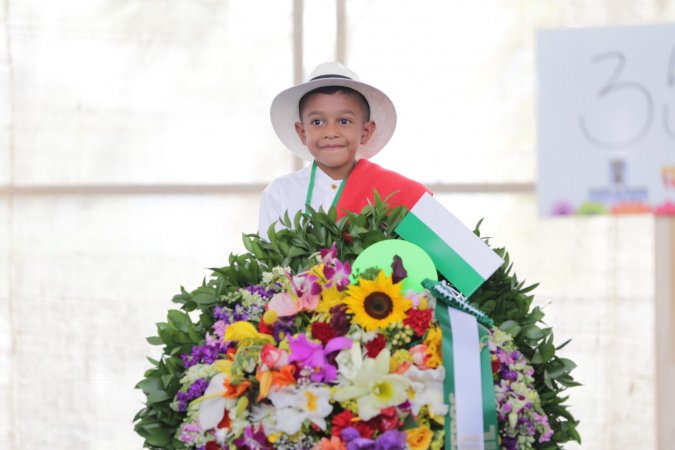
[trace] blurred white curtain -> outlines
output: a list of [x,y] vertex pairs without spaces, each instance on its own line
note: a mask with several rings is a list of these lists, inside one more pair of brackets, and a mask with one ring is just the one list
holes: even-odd
[[[4,0],[0,9],[0,409],[0,449],[130,449],[142,446],[130,423],[143,398],[133,387],[149,366],[144,357],[156,351],[143,340],[165,316],[180,285],[192,290],[212,267],[225,264],[229,252],[241,252],[240,233],[256,230],[259,191],[266,182],[293,169],[295,161],[275,138],[267,115],[272,96],[293,82],[293,1],[177,0]],[[585,385],[571,391],[572,412],[580,419],[585,449],[654,448],[653,221],[650,217],[538,219],[534,194],[536,147],[534,115],[534,34],[535,28],[634,24],[675,19],[675,7],[658,0],[632,2],[530,1],[442,1],[346,0],[346,61],[363,79],[380,87],[394,99],[401,117],[395,138],[375,161],[440,189],[438,197],[470,227],[484,217],[484,234],[510,249],[518,276],[542,285],[535,291],[559,342],[574,338],[563,354],[580,363],[573,375]],[[305,2],[304,70],[336,55],[334,1]],[[457,183],[505,190],[492,194],[443,192],[443,186]]]
[[144,342],[172,306],[170,300],[182,284],[191,290],[209,273],[207,268],[225,264],[230,252],[242,252],[241,233],[257,230],[258,193],[264,183],[293,169],[293,158],[273,136],[267,111],[274,94],[293,82],[292,1],[193,1],[68,0],[63,2],[3,1],[0,42],[0,340],[0,449],[140,449],[142,440],[132,430],[132,417],[142,406],[142,394],[132,388],[149,366],[144,357],[158,351]]

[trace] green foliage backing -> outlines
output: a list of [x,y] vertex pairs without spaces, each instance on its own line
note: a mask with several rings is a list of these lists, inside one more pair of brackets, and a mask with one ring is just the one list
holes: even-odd
[[[193,345],[204,344],[204,336],[211,329],[213,310],[225,293],[259,282],[263,273],[276,266],[289,266],[296,272],[306,269],[309,257],[320,249],[329,247],[335,242],[342,260],[353,261],[362,250],[381,240],[399,238],[394,230],[408,211],[403,207],[390,209],[383,200],[376,198],[375,203],[364,208],[361,214],[351,214],[337,221],[335,209],[297,214],[292,220],[288,215],[281,220],[287,229],[276,231],[270,226],[269,241],[261,239],[257,234],[244,234],[243,239],[247,253],[239,255],[230,254],[228,266],[213,269],[212,277],[190,293],[184,289],[172,299],[181,308],[169,310],[166,322],[157,323],[157,335],[146,339],[150,344],[164,346],[161,360],[148,359],[152,366],[137,385],[146,395],[146,405],[134,418],[136,432],[145,439],[144,447],[154,449],[184,449],[184,445],[174,436],[184,416],[170,408],[170,404],[180,386],[179,382],[184,370],[180,355],[191,351]],[[576,428],[578,423],[567,409],[565,389],[578,385],[570,373],[576,365],[570,359],[559,357],[556,352],[570,341],[556,347],[552,329],[543,323],[544,314],[539,307],[532,307],[534,285],[526,286],[512,272],[512,264],[505,248],[495,248],[496,252],[505,259],[506,263],[469,298],[471,303],[488,314],[498,327],[514,336],[519,349],[535,368],[536,387],[554,433],[551,443],[539,444],[541,449],[561,449],[564,442],[581,440]],[[479,235],[480,222],[474,232]]]

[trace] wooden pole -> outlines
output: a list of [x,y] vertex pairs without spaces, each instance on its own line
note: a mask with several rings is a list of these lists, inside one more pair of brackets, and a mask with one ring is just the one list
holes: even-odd
[[675,428],[673,420],[675,416],[675,218],[665,217],[657,217],[655,221],[655,234],[654,238],[655,254],[655,328],[656,362],[656,392],[657,446],[658,450],[670,450],[675,440]]

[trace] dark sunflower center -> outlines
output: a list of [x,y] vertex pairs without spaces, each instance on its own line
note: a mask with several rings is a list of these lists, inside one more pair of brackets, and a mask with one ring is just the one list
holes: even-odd
[[366,297],[364,303],[364,309],[368,315],[376,319],[382,319],[388,316],[393,310],[393,301],[388,294],[381,292],[373,292]]

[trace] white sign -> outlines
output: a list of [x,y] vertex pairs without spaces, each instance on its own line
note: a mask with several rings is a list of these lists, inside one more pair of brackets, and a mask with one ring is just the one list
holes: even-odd
[[539,31],[537,37],[539,173],[538,178],[538,200],[540,215],[647,213],[675,215],[675,25],[653,25],[636,27],[617,27],[598,29],[572,29]]

